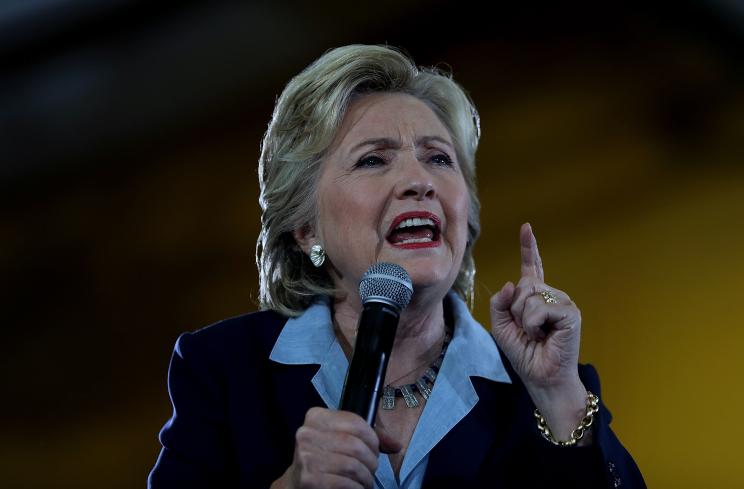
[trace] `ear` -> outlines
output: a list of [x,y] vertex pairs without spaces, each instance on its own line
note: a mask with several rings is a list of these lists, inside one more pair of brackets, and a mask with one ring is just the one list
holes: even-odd
[[293,236],[298,245],[304,253],[309,255],[310,250],[313,245],[318,243],[318,240],[314,230],[309,224],[306,224],[301,227],[291,232]]

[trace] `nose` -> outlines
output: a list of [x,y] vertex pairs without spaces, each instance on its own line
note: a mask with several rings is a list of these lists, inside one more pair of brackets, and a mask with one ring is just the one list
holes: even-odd
[[436,194],[435,186],[431,175],[417,159],[406,163],[399,177],[395,189],[396,197],[400,199],[408,199],[423,200],[433,198]]

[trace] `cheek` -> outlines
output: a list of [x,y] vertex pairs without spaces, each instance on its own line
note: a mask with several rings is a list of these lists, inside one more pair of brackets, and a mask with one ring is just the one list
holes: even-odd
[[371,201],[365,197],[365,193],[349,187],[335,186],[325,190],[321,197],[320,222],[325,231],[325,238],[331,240],[342,238],[346,240],[361,237],[362,229],[366,224],[368,228],[371,221]]
[[464,249],[466,243],[468,238],[468,222],[470,206],[470,201],[467,188],[463,186],[463,188],[456,192],[454,198],[450,200],[451,204],[449,210],[450,217],[449,222],[453,224],[452,229],[453,233],[452,238]]

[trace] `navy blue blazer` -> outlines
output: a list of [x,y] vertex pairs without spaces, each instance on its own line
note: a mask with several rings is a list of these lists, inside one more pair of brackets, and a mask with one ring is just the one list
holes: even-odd
[[[185,333],[178,338],[169,368],[168,383],[174,413],[160,433],[162,450],[148,478],[148,487],[154,489],[179,488],[265,488],[282,475],[292,461],[296,430],[302,425],[306,411],[315,406],[326,407],[311,382],[319,365],[286,365],[269,360],[269,355],[287,319],[270,310],[221,321],[194,333]],[[478,404],[431,451],[424,481],[424,488],[466,487],[491,488],[646,488],[635,463],[609,428],[610,414],[603,404],[596,418],[591,447],[557,448],[540,437],[533,416],[534,406],[520,380],[502,352],[502,360],[512,380],[511,385],[476,377],[471,378],[479,398]],[[579,374],[587,389],[601,396],[598,375],[592,366],[581,365]]]

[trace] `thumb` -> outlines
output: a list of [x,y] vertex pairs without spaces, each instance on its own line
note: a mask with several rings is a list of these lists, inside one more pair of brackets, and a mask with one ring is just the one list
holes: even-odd
[[388,454],[393,454],[399,452],[402,448],[402,444],[393,438],[385,428],[379,424],[375,424],[375,431],[378,436],[380,444],[380,452]]
[[492,334],[497,343],[513,364],[514,362],[512,359],[515,349],[518,345],[518,340],[520,336],[521,327],[518,326],[511,312],[511,306],[514,299],[516,288],[512,282],[507,282],[498,293],[491,298],[491,312]]
[[492,330],[496,333],[510,324],[513,320],[511,312],[511,306],[515,292],[515,285],[510,281],[503,286],[501,290],[492,296],[490,303],[490,307]]

